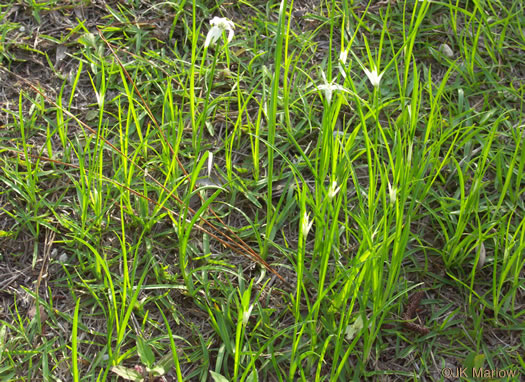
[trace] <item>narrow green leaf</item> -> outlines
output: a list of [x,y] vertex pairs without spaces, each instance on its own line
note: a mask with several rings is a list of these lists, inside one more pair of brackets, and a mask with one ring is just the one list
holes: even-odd
[[214,382],[229,382],[229,380],[220,374],[213,371],[210,371],[210,373],[212,377]]

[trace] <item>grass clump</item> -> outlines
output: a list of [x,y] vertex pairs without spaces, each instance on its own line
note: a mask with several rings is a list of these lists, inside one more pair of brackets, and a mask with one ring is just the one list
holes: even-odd
[[465,368],[471,377],[494,369],[511,379],[525,374],[523,325],[525,245],[523,83],[523,5],[519,2],[406,1],[370,3],[347,1],[318,2],[145,2],[69,5],[47,2],[2,5],[1,43],[0,218],[1,267],[0,376],[6,380],[111,380],[288,381],[407,380],[444,380],[444,371]]

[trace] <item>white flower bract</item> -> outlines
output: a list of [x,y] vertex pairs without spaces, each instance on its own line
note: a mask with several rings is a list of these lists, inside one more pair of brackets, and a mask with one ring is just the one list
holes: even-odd
[[330,186],[328,192],[328,197],[329,199],[333,199],[338,192],[339,192],[340,188],[341,187],[337,187],[337,182],[335,181],[333,181]]
[[378,74],[378,72],[375,68],[371,71],[364,67],[361,68],[364,70],[364,71],[369,80],[374,87],[379,87],[380,82],[382,77],[384,73]]
[[248,310],[244,311],[242,316],[243,325],[246,326],[249,320],[250,315],[253,308],[253,304],[249,306]]
[[207,169],[207,173],[208,177],[210,177],[213,164],[213,152],[209,152],[208,150],[209,155],[208,158]]
[[210,22],[211,28],[208,33],[206,39],[205,44],[204,44],[206,48],[210,45],[215,43],[222,35],[223,32],[226,31],[228,32],[228,37],[227,39],[228,43],[233,39],[234,33],[234,23],[230,20],[226,18],[214,17]]
[[324,91],[326,100],[329,105],[331,102],[332,95],[334,91],[345,91],[344,87],[338,84],[333,83],[333,81],[329,83],[327,81],[324,72],[321,73],[321,74],[325,83],[319,86],[318,85],[318,89]]
[[339,57],[338,68],[339,70],[344,79],[346,79],[346,72],[344,67],[346,64],[346,63],[348,56],[348,50],[342,50]]
[[392,184],[388,183],[389,193],[390,203],[394,205],[397,199],[397,195],[398,191],[396,187],[390,185]]
[[344,65],[345,64],[346,64],[347,59],[348,55],[348,51],[346,50],[342,51],[341,52],[339,58],[340,63]]
[[305,210],[303,217],[301,227],[301,231],[305,239],[312,226],[313,222],[309,222],[309,217]]

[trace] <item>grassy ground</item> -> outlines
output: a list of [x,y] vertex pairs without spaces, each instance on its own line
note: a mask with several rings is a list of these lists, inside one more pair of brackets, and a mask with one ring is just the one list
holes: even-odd
[[[9,1],[0,4],[0,379],[22,381],[54,380],[235,381],[372,381],[519,380],[525,376],[525,146],[525,8],[520,0],[385,1],[368,4],[362,1],[126,1]],[[234,22],[234,34],[228,30],[213,29],[212,18],[221,16]]]

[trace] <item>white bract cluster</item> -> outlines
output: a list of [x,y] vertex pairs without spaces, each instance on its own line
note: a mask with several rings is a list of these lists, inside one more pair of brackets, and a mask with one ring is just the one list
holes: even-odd
[[376,68],[375,68],[371,71],[370,71],[366,68],[363,66],[362,68],[364,71],[369,80],[374,87],[379,87],[380,82],[382,77],[384,73],[378,74],[378,72]]
[[345,67],[348,55],[348,50],[342,50],[339,57],[338,68],[339,70],[344,79],[346,79],[346,72]]
[[243,312],[243,316],[242,321],[243,321],[243,325],[246,326],[249,320],[250,315],[253,308],[253,304],[249,306],[248,310]]
[[389,192],[390,202],[391,204],[395,204],[395,203],[397,199],[397,195],[398,191],[396,187],[391,185],[389,181],[388,183]]
[[338,192],[339,192],[340,188],[341,187],[337,187],[337,182],[335,181],[333,181],[330,186],[328,192],[328,197],[329,199],[333,199]]
[[344,65],[344,63],[345,65],[347,60],[348,54],[348,50],[345,50],[341,51],[339,58],[340,63]]
[[206,48],[210,45],[215,43],[222,35],[223,32],[228,32],[228,37],[227,39],[228,43],[233,39],[234,33],[234,23],[230,20],[226,18],[214,17],[210,22],[211,28],[208,33],[206,39],[205,44],[204,44]]
[[309,222],[309,217],[305,210],[301,225],[302,236],[306,238],[312,226],[313,222]]
[[323,71],[321,74],[323,78],[324,82],[324,84],[320,85],[317,89],[324,91],[327,102],[329,104],[331,103],[332,93],[335,91],[345,91],[344,87],[338,84],[334,83],[334,81],[328,82],[324,73]]
[[[385,72],[379,73],[376,67],[372,63],[372,70],[367,69],[362,63],[355,55],[354,53],[350,51],[357,61],[365,73],[371,84],[375,87],[379,87],[381,79]],[[346,78],[346,73],[343,67],[346,63],[348,57],[349,49],[341,51],[339,58],[339,69],[344,78]]]

